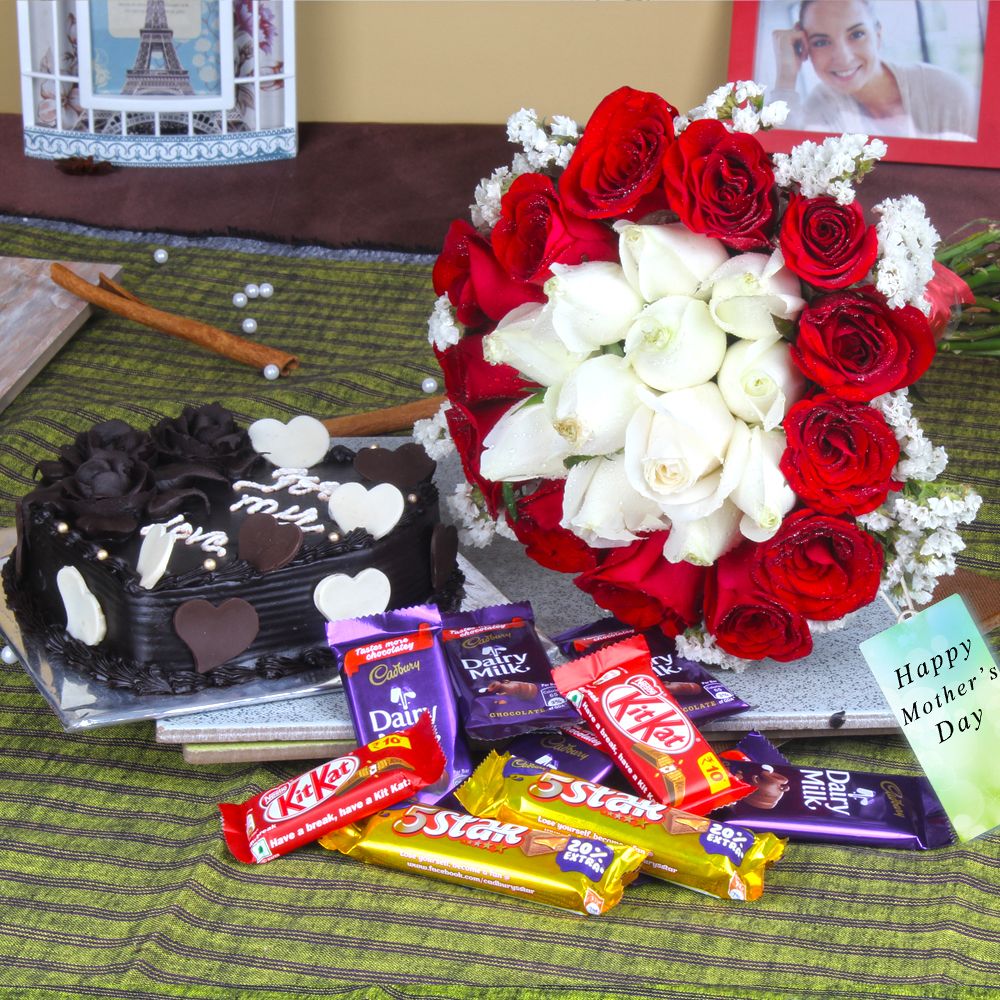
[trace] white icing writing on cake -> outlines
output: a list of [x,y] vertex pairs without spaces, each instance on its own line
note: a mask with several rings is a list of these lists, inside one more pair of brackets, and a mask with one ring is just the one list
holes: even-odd
[[[306,468],[283,467],[272,471],[273,484],[259,483],[247,480],[239,480],[233,484],[233,491],[252,490],[266,494],[285,490],[289,495],[298,496],[316,494],[318,500],[327,501],[340,484],[335,482],[321,481],[318,476],[309,475]],[[277,520],[297,524],[302,531],[321,532],[326,530],[322,523],[316,523],[319,517],[317,507],[301,509],[297,504],[280,511],[278,502],[271,498],[254,497],[244,493],[235,504],[229,506],[232,513],[243,508],[249,513],[268,513]]]
[[321,524],[313,524],[318,518],[317,508],[311,507],[301,510],[298,505],[293,505],[283,510],[279,510],[279,505],[274,499],[255,497],[244,494],[229,509],[234,512],[244,508],[250,513],[264,513],[272,515],[276,520],[295,524],[304,532],[325,532],[325,527]]
[[[226,546],[229,541],[227,533],[221,530],[204,531],[201,527],[195,527],[185,520],[183,515],[177,515],[163,525],[177,540],[182,540],[187,545],[198,545],[203,551],[217,555],[221,557],[226,555]],[[144,536],[148,534],[152,526],[145,526],[140,529],[140,533]]]
[[316,493],[319,500],[328,502],[334,490],[341,484],[335,482],[321,481],[318,476],[309,475],[306,468],[280,468],[272,471],[273,484],[262,484],[251,481],[241,480],[234,483],[232,489],[236,491],[251,489],[266,494],[285,489],[291,495],[298,496]]

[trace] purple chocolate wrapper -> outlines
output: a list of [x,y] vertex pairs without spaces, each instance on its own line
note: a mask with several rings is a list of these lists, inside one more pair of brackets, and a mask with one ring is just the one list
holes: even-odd
[[460,732],[458,714],[439,638],[441,621],[438,609],[430,604],[327,624],[328,643],[336,655],[357,739],[361,745],[414,724],[423,712],[429,712],[447,761],[441,780],[415,794],[417,801],[435,805],[470,775],[472,768],[468,749]]
[[877,774],[865,772],[766,764],[725,758],[726,766],[743,780],[755,786],[755,791],[744,799],[712,814],[712,818],[760,832],[769,831],[796,841],[835,843],[914,849],[927,849],[949,845],[955,840],[945,813],[926,779],[919,777]]
[[[769,765],[776,767],[793,766],[789,760],[762,734],[757,731],[751,731],[739,742],[731,753],[742,754],[755,763]],[[739,759],[738,755],[728,759]]]
[[542,729],[556,728],[580,721],[578,713],[558,692],[552,678],[551,665],[535,630],[531,603],[522,602],[442,615],[441,637],[466,733],[470,739],[491,742]]
[[520,737],[510,744],[507,751],[516,757],[523,758],[547,768],[564,772],[597,784],[605,784],[607,779],[615,770],[614,762],[602,751],[574,736],[570,731],[558,730],[557,731],[533,733]]
[[611,616],[564,632],[552,638],[560,650],[567,657],[576,658],[636,634],[643,635],[650,649],[653,671],[690,719],[703,722],[713,718],[734,714],[747,710],[750,706],[738,697],[722,682],[718,680],[699,664],[677,655],[674,642],[658,630],[653,629],[640,632]]

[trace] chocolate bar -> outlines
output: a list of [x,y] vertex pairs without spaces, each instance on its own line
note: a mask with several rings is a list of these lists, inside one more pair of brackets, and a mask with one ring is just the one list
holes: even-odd
[[264,863],[318,839],[328,832],[405,799],[440,778],[445,762],[429,716],[424,713],[417,724],[399,733],[390,734],[239,804],[219,803],[224,838],[233,856],[245,863]]
[[440,614],[432,604],[330,623],[327,627],[328,641],[338,661],[355,733],[359,741],[367,742],[412,724],[425,712],[430,715],[447,761],[440,780],[417,793],[417,800],[436,804],[471,773],[471,759],[459,726],[458,714],[442,650],[436,640],[440,630]]
[[607,912],[620,901],[625,886],[634,879],[647,853],[643,848],[613,844],[590,835],[565,836],[518,823],[505,822],[422,805],[383,811],[364,822],[343,827],[320,839],[321,845],[361,861],[440,880],[595,915]]
[[441,636],[465,731],[471,740],[496,741],[533,731],[557,727],[577,721],[577,714],[556,689],[549,660],[534,627],[534,617],[530,603],[523,602],[443,615]]
[[783,854],[784,841],[771,834],[757,835],[711,819],[700,817],[509,755],[492,752],[455,794],[469,812],[499,821],[545,827],[551,837],[585,834],[610,842],[634,844],[651,852],[641,868],[645,874],[725,899],[757,900],[763,891],[764,869]]
[[576,658],[640,633],[645,638],[650,650],[652,670],[688,717],[700,722],[749,710],[750,706],[702,666],[677,654],[674,641],[657,629],[651,629],[640,632],[612,617],[604,619],[560,633],[552,639],[564,655],[570,658]]
[[642,795],[701,815],[750,793],[751,788],[727,772],[702,735],[652,673],[648,645],[643,637],[636,635],[557,668],[554,674],[558,689],[574,704],[628,780]]

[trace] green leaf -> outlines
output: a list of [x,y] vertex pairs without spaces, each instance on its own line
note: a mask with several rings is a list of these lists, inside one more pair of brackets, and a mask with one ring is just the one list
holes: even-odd
[[543,402],[547,388],[545,387],[540,387],[533,390],[525,399],[523,406],[525,407],[539,404]]
[[622,342],[617,342],[607,345],[603,345],[601,349],[602,354],[609,354],[621,357],[625,356],[624,346]]
[[507,511],[512,521],[516,522],[519,518],[517,507],[517,502],[518,498],[516,494],[514,484],[510,482],[504,482],[502,485],[502,497]]

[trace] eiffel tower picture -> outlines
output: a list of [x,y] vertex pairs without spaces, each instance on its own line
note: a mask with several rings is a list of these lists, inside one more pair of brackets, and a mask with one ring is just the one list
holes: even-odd
[[173,33],[168,24],[165,7],[165,0],[147,0],[144,26],[140,31],[140,45],[133,67],[126,71],[126,78],[122,95],[194,95],[189,73],[180,63],[173,42]]

